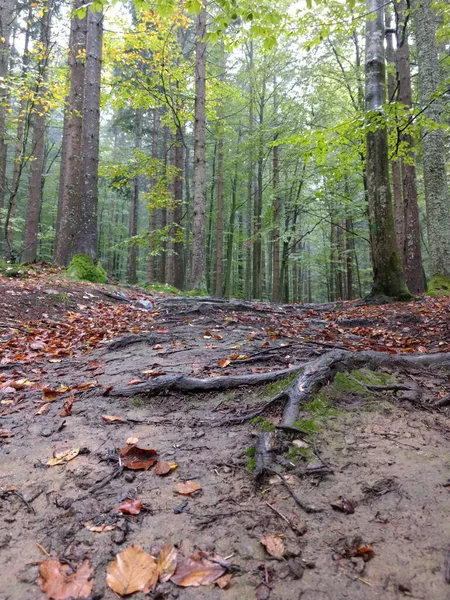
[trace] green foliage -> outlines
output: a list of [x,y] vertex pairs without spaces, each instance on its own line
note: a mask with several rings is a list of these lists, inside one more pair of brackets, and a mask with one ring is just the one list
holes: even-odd
[[160,293],[167,293],[175,295],[180,295],[182,292],[175,287],[168,284],[158,283],[152,283],[154,284],[149,284],[142,286],[147,290],[151,292]]
[[67,274],[71,278],[84,281],[89,281],[95,283],[106,283],[108,277],[106,272],[98,262],[97,266],[91,258],[81,254],[74,255],[70,264],[67,270]]
[[319,432],[320,430],[319,426],[318,425],[315,421],[314,419],[302,419],[302,420],[294,422],[293,426],[303,432],[310,433],[310,434]]
[[446,296],[450,296],[450,279],[444,276],[440,275],[435,275],[430,278],[428,286],[427,293],[428,295],[433,297]]
[[308,460],[312,459],[313,455],[311,451],[307,448],[296,448],[295,446],[291,446],[287,452],[283,455],[291,462],[297,464],[301,460]]
[[321,394],[317,394],[311,402],[307,403],[303,406],[303,409],[315,417],[324,419],[342,414],[340,411],[332,407],[330,400],[325,396]]
[[274,431],[275,429],[275,425],[260,415],[250,420],[250,423],[258,429],[258,430],[263,431]]
[[288,388],[293,382],[298,375],[294,373],[280,380],[267,385],[263,389],[263,396],[268,397],[274,396],[280,393]]

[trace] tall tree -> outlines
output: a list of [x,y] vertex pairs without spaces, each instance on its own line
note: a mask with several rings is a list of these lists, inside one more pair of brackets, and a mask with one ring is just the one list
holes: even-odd
[[[139,175],[136,175],[133,179],[131,191],[131,196],[129,226],[129,237],[133,238],[137,235],[139,206],[140,180]],[[135,284],[137,280],[137,245],[132,241],[129,246],[128,253],[128,282],[131,284]],[[142,109],[137,109],[135,117],[135,150],[140,152],[142,143]]]
[[[373,295],[383,295],[396,298],[406,298],[410,296],[406,286],[400,256],[396,245],[393,206],[389,178],[388,148],[387,127],[382,125],[367,133],[366,141],[367,149],[366,161],[369,209],[369,220],[372,233],[372,254],[374,277],[372,291]],[[368,17],[366,23],[366,107],[368,119],[383,117],[383,108],[385,101],[385,74],[383,0],[367,0]]]
[[189,285],[190,289],[197,289],[202,285],[205,274],[205,224],[206,202],[206,49],[207,45],[205,40],[206,30],[206,1],[202,0],[202,5],[196,23],[195,91],[194,144],[194,180],[193,203],[193,237],[190,279]]
[[413,0],[412,4],[415,36],[417,45],[417,57],[419,73],[419,88],[420,102],[425,115],[429,121],[425,123],[422,129],[422,144],[423,172],[427,218],[429,269],[431,276],[439,275],[450,277],[450,210],[446,164],[446,152],[445,133],[441,126],[443,122],[443,110],[441,72],[439,64],[436,40],[436,17],[433,11],[431,0]]

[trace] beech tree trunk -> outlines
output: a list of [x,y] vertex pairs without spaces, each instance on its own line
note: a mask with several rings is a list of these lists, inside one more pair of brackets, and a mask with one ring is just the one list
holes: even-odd
[[[60,177],[54,255],[54,259],[57,264],[68,265],[73,255],[74,239],[77,229],[84,189],[82,140],[83,110],[85,79],[85,63],[84,56],[86,52],[87,18],[80,19],[74,14],[71,20],[71,27],[69,45],[69,91],[64,118]],[[85,0],[75,0],[73,7],[74,11],[82,6]]]
[[254,223],[253,232],[254,236],[253,251],[253,299],[262,299],[262,236],[261,232],[262,228],[263,190],[264,149],[264,141],[263,132],[265,101],[265,91],[266,83],[264,78],[259,103],[259,124],[257,172],[257,190],[254,205]]
[[[372,230],[372,255],[374,275],[372,295],[381,295],[401,299],[410,297],[404,278],[400,256],[396,245],[393,206],[389,178],[388,149],[387,128],[382,126],[375,131],[369,131],[366,138],[367,150],[366,165],[370,223]],[[384,43],[384,25],[382,0],[367,0],[367,8],[370,15],[366,22],[366,108],[369,118],[371,113],[375,116],[382,115],[385,101],[385,66]],[[375,13],[376,19],[372,18]]]
[[7,154],[6,131],[7,100],[9,95],[8,89],[5,82],[9,69],[9,61],[10,49],[9,42],[11,27],[13,16],[14,0],[0,0],[0,240],[1,242],[3,228],[1,212],[4,206],[5,189],[6,179],[6,164]]
[[217,209],[216,232],[216,268],[215,291],[215,295],[220,298],[223,294],[223,208],[223,186],[224,182],[223,161],[223,140],[222,133],[220,133],[217,149],[218,153],[217,156]]
[[103,11],[95,12],[88,11],[88,29],[86,47],[85,87],[83,118],[84,187],[84,192],[82,196],[79,228],[74,243],[74,254],[81,253],[96,261],[98,254],[97,210],[98,204],[98,172],[99,150],[100,106],[101,71],[102,57],[103,21]]
[[36,84],[37,103],[34,108],[33,125],[32,158],[30,168],[26,225],[24,247],[21,258],[25,261],[34,261],[37,257],[39,223],[42,200],[43,184],[43,172],[45,149],[45,136],[46,114],[44,107],[49,56],[51,24],[51,17],[54,3],[50,0],[42,17],[40,25],[40,42],[42,46],[43,56],[38,65],[38,78]]
[[[272,183],[273,193],[273,218],[272,241],[272,260],[273,264],[272,271],[272,302],[280,302],[280,215],[280,211],[279,192],[278,188],[279,184],[279,146],[273,146],[273,179]],[[274,99],[274,108],[276,112],[276,102]],[[276,78],[273,84],[276,85]]]
[[205,224],[206,202],[206,43],[204,39],[206,32],[206,1],[202,0],[202,6],[196,22],[196,37],[195,94],[194,148],[194,175],[193,208],[193,238],[189,287],[194,290],[204,286],[205,270],[206,263],[205,258]]
[[[156,228],[156,211],[153,209],[149,209],[149,252],[147,266],[147,279],[148,283],[155,283],[155,257],[153,253],[154,247],[154,241],[152,235]],[[152,158],[155,162],[158,157],[158,146],[159,124],[159,108],[153,108],[153,121],[152,144]],[[151,189],[155,186],[155,179],[152,178],[149,183]]]
[[[135,176],[132,183],[129,225],[129,237],[132,238],[137,235],[137,231],[139,207],[140,179],[139,176]],[[128,249],[128,282],[134,285],[137,281],[137,247],[135,244],[131,243]],[[142,110],[138,108],[136,112],[135,135],[135,150],[140,150],[142,143]]]
[[[175,138],[175,148],[174,165],[176,168],[176,174],[174,178],[174,200],[175,204],[174,211],[174,222],[175,232],[178,238],[180,235],[182,220],[183,182],[183,168],[184,164],[183,149],[183,138],[182,131],[178,123]],[[184,245],[182,240],[174,242],[175,262],[174,267],[175,271],[174,276],[174,285],[179,289],[183,289],[185,285],[185,279],[183,255]]]
[[[422,132],[423,172],[427,218],[429,263],[430,275],[439,275],[450,277],[450,211],[446,162],[446,152],[445,133],[442,128],[424,126]],[[441,95],[441,72],[439,63],[435,32],[436,28],[436,18],[431,5],[431,0],[413,0],[412,4],[417,50],[417,58],[419,73],[419,89],[420,101],[426,117],[438,125],[443,124],[443,101]]]

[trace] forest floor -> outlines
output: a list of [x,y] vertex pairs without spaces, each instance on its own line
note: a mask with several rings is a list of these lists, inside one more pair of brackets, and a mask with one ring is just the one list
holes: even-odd
[[[450,598],[450,458],[449,365],[415,365],[407,369],[388,361],[380,371],[362,367],[350,373],[339,373],[303,406],[292,428],[273,430],[282,420],[283,402],[266,403],[292,382],[294,375],[277,382],[196,393],[177,388],[182,375],[204,380],[271,373],[307,363],[337,348],[355,352],[374,350],[392,357],[450,352],[450,300],[422,297],[411,303],[367,306],[359,301],[313,306],[157,296],[136,287],[69,282],[58,268],[37,267],[18,278],[0,278],[0,600],[30,600],[48,598],[117,598],[106,580],[108,566],[123,549],[137,544],[155,557],[168,546],[173,566],[158,567],[162,582],[146,597],[188,600],[339,600],[416,598],[442,600]],[[258,445],[262,432],[276,434],[276,465],[256,475]],[[162,381],[176,381],[165,389],[146,389]],[[117,564],[123,578],[129,577],[126,566]],[[129,463],[134,453],[143,464]],[[211,584],[193,587],[202,580]]]

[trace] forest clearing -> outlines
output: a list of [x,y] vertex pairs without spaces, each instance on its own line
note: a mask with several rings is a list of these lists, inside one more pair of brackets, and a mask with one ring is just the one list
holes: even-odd
[[[109,286],[69,281],[61,269],[35,266],[21,279],[1,277],[1,382],[0,559],[3,566],[0,597],[10,600],[46,598],[44,590],[57,590],[61,598],[116,598],[105,577],[117,554],[137,544],[156,559],[165,547],[177,553],[177,561],[146,597],[190,599],[271,599],[418,598],[442,600],[448,597],[449,481],[448,446],[450,434],[448,299],[424,297],[412,302],[369,307],[358,301],[321,305],[283,305],[154,294],[134,286]],[[307,363],[316,365],[312,374],[322,376],[315,389],[307,389],[292,424],[285,425],[287,401],[281,393],[300,380],[299,368]],[[360,363],[337,366],[321,374],[317,361],[337,353],[360,358]],[[206,564],[196,563],[178,580],[175,565],[203,551]],[[47,576],[54,587],[47,588],[40,567],[53,559],[65,575],[62,579],[54,569]],[[148,449],[136,455],[138,470],[125,466],[132,448]],[[87,563],[75,583],[69,575]],[[368,353],[384,360],[370,363]]]

